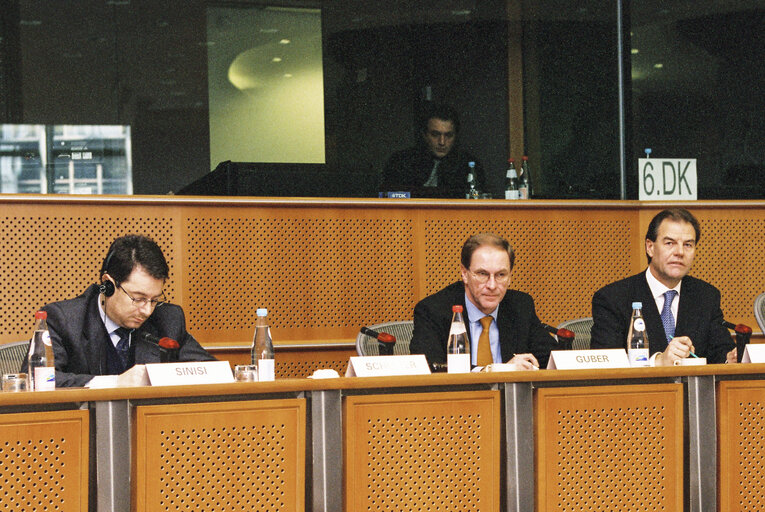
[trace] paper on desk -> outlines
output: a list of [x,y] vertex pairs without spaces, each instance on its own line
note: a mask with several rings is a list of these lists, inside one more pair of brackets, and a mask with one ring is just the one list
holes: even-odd
[[123,387],[137,387],[150,385],[150,383],[145,365],[136,365],[119,375],[110,375],[96,376],[86,384],[86,388],[99,389]]

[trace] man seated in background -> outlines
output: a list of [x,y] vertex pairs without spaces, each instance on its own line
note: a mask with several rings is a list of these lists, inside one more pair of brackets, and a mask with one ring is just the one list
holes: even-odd
[[723,325],[719,290],[710,284],[688,275],[695,257],[695,252],[700,236],[700,226],[697,219],[684,208],[662,210],[651,220],[644,243],[649,267],[643,272],[608,285],[595,293],[592,300],[592,308],[594,324],[591,331],[591,348],[626,348],[633,302],[641,302],[649,343],[652,365],[661,366],[673,365],[676,360],[686,358],[692,352],[701,357],[706,357],[709,363],[737,362],[736,348],[727,329]]
[[467,176],[470,171],[469,162],[476,162],[473,173],[477,190],[482,190],[485,185],[484,170],[472,154],[459,148],[459,120],[456,112],[449,106],[438,104],[429,104],[418,124],[418,140],[415,146],[395,153],[390,157],[384,168],[380,190],[384,192],[401,191],[409,191],[414,196],[464,198],[468,187]]
[[473,366],[484,366],[491,363],[513,362],[522,369],[533,369],[546,366],[551,351],[557,343],[545,330],[535,312],[534,301],[530,295],[516,290],[509,290],[510,278],[515,258],[513,249],[505,239],[493,234],[480,234],[469,237],[462,247],[460,269],[462,282],[456,282],[419,302],[414,308],[414,331],[410,346],[411,353],[425,354],[429,363],[445,363],[447,358],[447,344],[451,323],[453,305],[462,305],[467,334],[470,342],[471,360]]
[[184,313],[180,307],[165,302],[163,287],[169,275],[169,268],[161,249],[153,240],[141,235],[128,235],[114,240],[108,252],[99,275],[99,283],[89,286],[81,296],[45,306],[54,355],[57,387],[84,386],[95,376],[121,374],[136,364],[155,363],[160,362],[160,347],[139,337],[139,333],[147,333],[157,338],[168,337],[178,342],[178,361],[196,361],[215,360],[186,330]]

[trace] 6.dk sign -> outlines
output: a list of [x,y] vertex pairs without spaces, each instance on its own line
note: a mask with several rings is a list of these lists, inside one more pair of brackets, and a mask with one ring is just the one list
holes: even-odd
[[696,159],[665,159],[645,158],[639,160],[639,200],[697,200],[697,176]]

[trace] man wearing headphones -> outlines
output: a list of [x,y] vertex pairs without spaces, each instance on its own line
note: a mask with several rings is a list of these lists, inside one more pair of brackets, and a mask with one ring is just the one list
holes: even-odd
[[161,249],[153,240],[141,235],[127,235],[113,241],[104,261],[97,284],[92,285],[79,297],[45,306],[55,359],[57,387],[84,386],[96,375],[119,375],[136,364],[159,363],[162,349],[152,340],[168,337],[178,342],[177,361],[194,361],[215,360],[186,330],[184,313],[179,306],[166,303],[163,288],[169,274],[169,268]]

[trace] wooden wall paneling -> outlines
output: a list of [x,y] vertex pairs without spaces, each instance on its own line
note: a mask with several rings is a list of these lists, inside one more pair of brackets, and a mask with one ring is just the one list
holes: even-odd
[[89,414],[87,410],[69,410],[65,411],[0,414],[0,510],[4,510],[88,512],[89,438]]
[[[489,230],[508,238],[519,254],[511,286],[534,296],[540,319],[551,324],[591,314],[591,294],[602,285],[645,269],[644,234],[649,220],[665,203],[533,201],[519,205],[496,201],[428,201],[326,200],[326,204],[299,200],[224,199],[213,201],[173,198],[40,199],[6,200],[0,222],[0,316],[0,343],[28,339],[34,311],[46,303],[75,297],[94,281],[111,240],[123,234],[139,231],[156,239],[167,256],[171,274],[165,290],[170,299],[184,307],[190,332],[205,346],[248,345],[252,338],[255,307],[268,306],[275,344],[321,344],[353,341],[360,325],[411,318],[415,302],[458,278],[459,249],[468,235]],[[688,205],[702,221],[702,237],[692,274],[714,283],[722,292],[722,306],[727,320],[755,325],[752,308],[753,296],[765,289],[765,272],[759,258],[764,248],[765,209],[757,202],[701,202]]]
[[305,504],[305,439],[306,407],[304,399],[276,399],[271,400],[140,406],[134,408],[133,453],[133,510],[151,512],[185,510],[224,511],[237,510],[284,511],[303,512]]
[[535,400],[536,486],[538,511],[578,512],[584,510],[625,510],[647,512],[683,510],[683,384],[652,384],[596,387],[542,388],[537,390]]
[[498,391],[472,391],[466,392],[421,393],[396,395],[345,396],[343,407],[345,478],[345,510],[370,512],[395,510],[440,511],[499,511],[500,481],[500,397]]
[[750,512],[761,511],[765,505],[765,440],[765,380],[752,380],[748,381],[723,381],[718,383],[718,493],[719,499],[718,508],[719,512]]
[[220,209],[212,215],[195,215],[185,220],[189,290],[187,314],[190,329],[204,339],[231,342],[247,342],[251,339],[256,307],[267,307],[273,336],[276,343],[311,339],[325,341],[351,338],[361,326],[393,319],[410,319],[413,306],[412,283],[414,279],[412,222],[405,213],[385,210],[293,208],[251,208],[247,209]]

